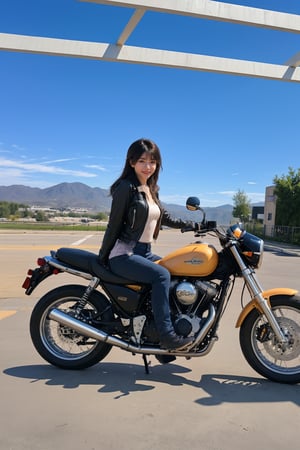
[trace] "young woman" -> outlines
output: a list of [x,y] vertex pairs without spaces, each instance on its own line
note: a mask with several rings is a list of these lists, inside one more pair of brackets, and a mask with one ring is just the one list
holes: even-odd
[[151,303],[156,327],[160,337],[160,344],[161,348],[181,350],[192,342],[192,338],[177,335],[172,324],[169,307],[169,295],[170,275],[168,270],[154,262],[161,258],[151,253],[151,242],[157,238],[161,225],[177,228],[182,228],[187,223],[179,219],[175,220],[171,218],[167,212],[163,210],[158,198],[158,178],[161,167],[161,155],[158,146],[152,141],[148,139],[139,139],[131,144],[128,150],[125,165],[119,178],[112,184],[110,191],[112,198],[111,210],[108,224],[99,254],[102,263],[108,265],[113,272],[125,278],[151,284],[152,288]]

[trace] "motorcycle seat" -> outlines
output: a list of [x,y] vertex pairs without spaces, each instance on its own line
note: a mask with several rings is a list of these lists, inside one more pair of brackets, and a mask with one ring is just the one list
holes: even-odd
[[55,256],[58,260],[71,266],[77,269],[91,274],[95,276],[108,283],[126,285],[130,284],[137,283],[137,281],[132,279],[131,280],[123,278],[115,274],[108,269],[101,263],[97,254],[84,250],[72,248],[67,248],[63,247],[58,249],[55,254]]

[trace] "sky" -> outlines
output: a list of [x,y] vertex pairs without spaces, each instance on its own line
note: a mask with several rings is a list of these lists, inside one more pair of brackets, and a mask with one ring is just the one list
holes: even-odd
[[[287,175],[290,167],[296,170],[300,167],[299,136],[300,85],[296,83],[178,69],[13,52],[0,51],[0,186],[16,185],[44,188],[64,182],[81,182],[93,187],[107,189],[121,173],[129,144],[142,137],[150,138],[157,143],[162,153],[163,167],[159,180],[161,200],[167,203],[183,204],[189,195],[199,196],[202,206],[212,207],[233,203],[233,195],[242,190],[253,203],[264,201],[265,187],[273,184],[274,177]],[[172,15],[147,12],[125,44],[279,64],[283,64],[300,50],[300,36],[296,34],[239,25]],[[132,9],[70,0],[10,0],[0,2],[0,32],[108,43],[115,43],[132,14]],[[233,0],[225,2],[300,15],[300,0]]]

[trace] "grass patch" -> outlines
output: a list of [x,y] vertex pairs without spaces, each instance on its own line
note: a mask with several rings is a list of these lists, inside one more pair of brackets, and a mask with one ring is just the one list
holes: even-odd
[[48,231],[105,231],[107,227],[103,225],[81,224],[70,224],[50,223],[52,222],[46,223],[32,223],[10,222],[0,223],[0,232],[5,229],[6,230],[22,230],[43,231],[43,230]]

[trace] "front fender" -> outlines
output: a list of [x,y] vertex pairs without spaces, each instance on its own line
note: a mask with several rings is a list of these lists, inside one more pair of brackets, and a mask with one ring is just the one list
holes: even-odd
[[[283,295],[290,296],[294,296],[298,291],[293,289],[287,288],[274,288],[262,292],[263,297],[268,301],[269,307],[270,305],[270,299],[272,296]],[[263,313],[257,299],[253,299],[244,307],[240,314],[236,323],[236,328],[239,328],[242,324],[247,316],[254,308],[258,309],[261,313]]]

